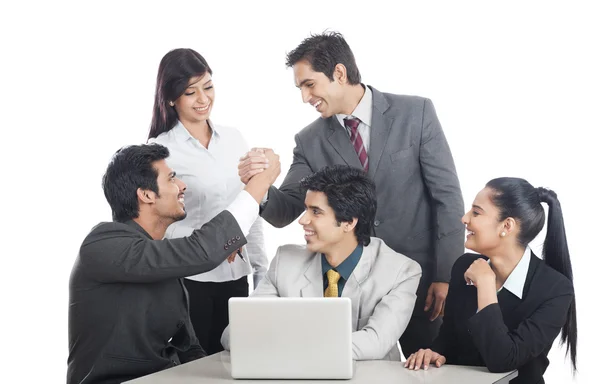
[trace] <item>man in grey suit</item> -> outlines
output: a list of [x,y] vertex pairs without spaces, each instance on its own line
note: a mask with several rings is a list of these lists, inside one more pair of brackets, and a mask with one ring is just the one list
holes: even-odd
[[199,344],[190,321],[187,294],[181,278],[211,270],[227,258],[235,256],[235,252],[247,242],[245,237],[258,214],[258,203],[279,174],[279,162],[276,156],[270,158],[274,166],[248,183],[230,206],[188,237],[162,240],[168,226],[186,216],[184,201],[185,185],[165,163],[170,151],[164,146],[154,144],[125,147],[116,153],[107,169],[103,182],[104,192],[113,212],[113,221],[96,225],[84,240],[72,271],[69,284],[69,349],[67,383],[119,383],[202,357],[206,354]]
[[[352,167],[338,165],[324,168],[303,180],[301,185],[307,189],[305,201],[306,210],[299,221],[305,232],[306,246],[286,245],[279,247],[266,275],[251,296],[256,297],[349,297],[352,302],[352,333],[353,359],[358,360],[389,359],[398,361],[400,357],[397,342],[409,322],[416,298],[416,292],[421,274],[421,269],[418,263],[390,249],[381,239],[370,236],[377,208],[375,185],[365,172]],[[225,349],[229,349],[229,328],[225,329],[221,340]]]
[[[454,262],[463,253],[464,227],[459,222],[465,209],[458,179],[450,150],[431,101],[422,97],[387,94],[363,84],[352,51],[340,33],[329,32],[307,38],[287,56],[287,65],[293,68],[296,85],[301,91],[303,101],[312,105],[322,116],[296,135],[293,163],[280,188],[271,187],[261,206],[261,216],[275,227],[284,227],[300,215],[303,209],[304,192],[299,183],[302,178],[328,165],[343,164],[366,170],[377,186],[378,213],[375,219],[373,234],[382,239],[394,250],[410,257],[421,265],[423,272],[413,317],[400,342],[405,356],[431,344],[438,332],[452,266]],[[265,159],[268,149],[255,149],[241,159],[239,169],[241,180],[246,182],[265,168]]]

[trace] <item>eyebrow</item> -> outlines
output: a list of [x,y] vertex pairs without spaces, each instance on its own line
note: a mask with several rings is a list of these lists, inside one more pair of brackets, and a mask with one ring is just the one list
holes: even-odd
[[473,204],[472,207],[475,208],[476,208],[480,210],[485,212],[485,210],[481,207],[477,205]]
[[[189,84],[187,88],[193,88],[193,86],[200,82],[201,79],[199,79],[199,80],[193,83]],[[210,82],[212,82],[212,78],[209,79],[209,80],[203,83],[203,86],[209,83]]]
[[319,211],[323,212],[323,209],[319,208],[321,207],[315,206],[306,206],[306,205],[304,206],[308,209],[315,209]]
[[310,81],[315,81],[312,79],[307,79],[303,80],[300,84],[295,87],[300,88],[304,85],[304,84]]

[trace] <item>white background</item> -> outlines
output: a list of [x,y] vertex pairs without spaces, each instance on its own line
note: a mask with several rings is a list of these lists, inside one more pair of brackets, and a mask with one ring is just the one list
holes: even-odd
[[[598,14],[589,3],[559,2],[396,2],[391,6],[379,1],[233,2],[214,0],[154,4],[123,1],[90,5],[86,2],[25,2],[3,5],[0,14],[2,169],[1,317],[2,334],[0,382],[65,382],[67,349],[68,276],[81,241],[93,225],[111,217],[101,189],[101,177],[112,154],[122,145],[145,142],[150,120],[159,59],[170,49],[189,46],[204,55],[213,69],[217,95],[212,117],[216,123],[238,127],[252,145],[273,147],[281,156],[284,174],[291,162],[294,134],[318,116],[311,106],[303,105],[289,69],[284,68],[285,54],[311,33],[330,29],[342,32],[354,51],[364,82],[386,92],[426,96],[432,99],[453,152],[467,206],[489,179],[501,176],[522,176],[535,185],[555,189],[563,206],[574,270],[579,322],[579,383],[594,382],[599,336],[593,312],[598,305],[595,279],[598,273],[597,231],[598,154],[597,136],[600,77]],[[270,258],[279,244],[303,242],[300,227],[295,223],[279,231],[267,225],[267,245]],[[563,361],[564,349],[552,349],[546,383],[571,383],[570,365]]]

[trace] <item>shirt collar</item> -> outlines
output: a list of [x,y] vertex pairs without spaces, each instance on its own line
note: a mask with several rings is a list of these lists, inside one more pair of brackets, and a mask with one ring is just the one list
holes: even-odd
[[345,128],[344,119],[349,116],[353,116],[361,120],[361,122],[371,128],[372,118],[373,97],[371,89],[363,84],[361,84],[365,90],[365,92],[362,98],[351,115],[339,114],[336,115],[341,125]]
[[[195,140],[195,139],[189,132],[182,123],[178,120],[172,131],[176,139],[180,140],[184,142],[190,139]],[[211,140],[220,137],[219,133],[212,121],[208,120],[208,123],[213,132],[213,136]]]
[[500,289],[501,290],[504,288],[512,293],[520,299],[522,299],[524,287],[526,280],[531,258],[531,249],[527,246],[521,259],[517,265],[508,277],[503,285]]
[[348,281],[348,280],[359,261],[363,251],[363,245],[359,244],[351,254],[339,265],[335,268],[332,267],[327,260],[324,254],[322,254],[322,271],[325,276],[328,270],[333,269],[337,271],[344,280],[344,281]]

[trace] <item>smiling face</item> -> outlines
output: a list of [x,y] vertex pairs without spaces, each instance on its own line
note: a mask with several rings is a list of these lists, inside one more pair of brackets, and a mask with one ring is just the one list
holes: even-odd
[[[314,72],[308,61],[302,60],[293,65],[295,84],[301,91],[303,102],[311,104],[321,115],[322,118],[327,118],[337,114],[342,113],[345,88],[345,82],[337,80],[331,81],[323,72]],[[338,74],[334,72],[334,79],[337,79]]]
[[206,72],[203,76],[196,76],[191,78],[188,83],[188,86],[184,92],[174,103],[180,121],[186,126],[191,126],[209,119],[215,97],[214,87],[210,73]]
[[462,221],[465,225],[467,230],[467,238],[465,247],[479,253],[484,254],[491,253],[501,245],[503,237],[502,233],[506,234],[505,221],[498,221],[500,211],[493,203],[490,195],[494,192],[489,188],[484,188],[476,196],[471,209],[463,216]]
[[333,209],[329,204],[325,193],[308,190],[306,194],[305,203],[306,210],[299,220],[299,224],[303,226],[308,249],[312,252],[322,253],[327,255],[336,249],[345,248],[349,245],[356,244],[356,237],[354,233],[354,227],[356,223],[339,223],[336,219],[335,213]]
[[158,174],[157,181],[159,193],[154,195],[154,205],[153,214],[162,220],[171,223],[182,220],[186,217],[184,198],[184,194],[186,187],[185,183],[176,177],[175,172],[167,166],[165,159],[154,162],[153,167],[157,170]]

